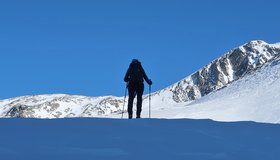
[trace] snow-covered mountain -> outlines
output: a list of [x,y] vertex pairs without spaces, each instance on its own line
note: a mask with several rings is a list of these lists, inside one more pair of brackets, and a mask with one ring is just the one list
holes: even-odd
[[[280,49],[280,43],[276,44],[268,44],[262,41],[252,41],[230,51],[193,74],[174,84],[164,89],[152,94],[152,112],[153,117],[164,118],[208,118],[227,121],[234,120],[249,120],[267,122],[280,123],[276,120],[279,114],[274,110],[280,110],[280,106],[277,107],[276,99],[280,94],[275,93],[280,85],[280,81],[278,77]],[[120,116],[123,105],[123,97],[115,97],[111,96],[101,97],[95,97],[75,96],[59,94],[60,95],[44,95],[19,97],[0,101],[0,117],[25,117],[48,118],[79,117],[102,117],[107,116],[116,118]],[[144,96],[143,107],[144,107],[143,118],[147,114],[148,98]],[[249,103],[255,100],[260,103]],[[263,111],[267,111],[266,115],[262,115]]]
[[230,83],[239,79],[261,67],[266,63],[274,59],[280,52],[280,45],[270,45],[262,41],[252,41],[248,43],[232,50],[227,53],[221,57],[215,60],[198,71],[168,88],[164,90],[160,91],[160,93],[165,92],[168,90],[172,92],[172,99],[176,102],[184,102],[197,99],[202,97],[229,84]]
[[60,94],[55,94],[51,95],[39,95],[18,97],[0,101],[1,110],[0,113],[0,117],[15,117],[38,118],[53,118],[76,117],[98,117],[111,114],[118,111],[122,108],[120,104],[123,104],[123,99],[121,98],[109,96],[99,97],[91,97],[70,95]]
[[[276,55],[272,61],[268,62],[262,67],[253,72],[247,74],[242,78],[229,84],[224,88],[214,91],[207,95],[201,98],[186,104],[179,107],[175,110],[168,109],[164,112],[167,112],[166,117],[173,118],[183,118],[206,119],[211,119],[219,121],[251,121],[275,123],[280,123],[280,100],[279,102],[280,94],[280,55]],[[157,117],[163,113],[158,112],[157,114],[155,111]]]

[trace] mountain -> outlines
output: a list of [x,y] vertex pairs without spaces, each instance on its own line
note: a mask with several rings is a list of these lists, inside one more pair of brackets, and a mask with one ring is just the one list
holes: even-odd
[[235,81],[239,79],[261,67],[266,63],[274,59],[276,55],[280,54],[280,46],[276,44],[277,45],[270,45],[262,41],[252,41],[248,43],[232,50],[227,53],[221,57],[215,60],[190,76],[159,92],[159,94],[168,90],[171,92],[172,98],[177,103],[181,102],[185,102],[193,100],[198,99]]
[[[280,52],[280,44],[267,44],[266,42],[258,40],[259,41],[252,41],[230,51],[225,54],[221,57],[213,61],[195,73],[168,87],[152,94],[152,116],[160,118],[211,118],[217,120],[248,120],[278,123],[274,120],[263,120],[263,117],[255,119],[257,117],[246,115],[242,116],[242,107],[249,99],[243,98],[256,92],[252,89],[251,91],[245,92],[244,88],[254,86],[255,83],[262,84],[263,83],[268,85],[269,81],[264,78],[259,78],[270,76],[278,73],[277,70]],[[102,97],[90,97],[59,94],[57,95],[43,95],[18,97],[0,101],[0,117],[25,117],[48,118],[81,117],[102,117],[106,116],[115,118],[119,118],[123,107],[123,97],[106,96]],[[225,107],[229,106],[222,103],[234,103],[240,100],[237,105],[230,105],[234,108],[239,108],[239,112],[234,113],[234,118],[225,115],[232,113],[226,108],[221,107],[221,111],[216,112],[224,115],[225,119],[212,112],[216,111],[215,103],[220,104]],[[254,87],[260,92],[264,89],[268,91],[277,89],[278,84],[276,80],[275,86],[264,88]],[[143,115],[147,115],[148,97],[144,96],[143,106],[144,110]],[[244,96],[230,101],[229,93],[233,93]],[[261,97],[255,96],[249,100],[257,99],[261,100],[266,99],[268,95],[265,94]],[[249,108],[259,109],[258,104],[253,105],[250,103]],[[264,104],[264,106],[270,107],[270,101]],[[276,99],[278,95],[270,95]],[[210,101],[214,103],[209,105]],[[277,108],[276,104],[272,106]],[[263,109],[258,111],[261,113]],[[277,80],[278,77],[273,77]],[[270,93],[274,94],[274,91]]]
[[54,94],[52,95],[39,95],[18,97],[0,101],[1,110],[0,117],[14,117],[37,118],[53,118],[76,117],[98,117],[110,114],[118,111],[122,108],[120,104],[123,104],[123,99],[121,98],[109,96],[99,97],[91,97],[70,95],[60,94]]
[[[273,60],[268,62],[260,68],[255,71],[248,73],[240,79],[235,81],[223,88],[219,90],[214,91],[207,95],[197,100],[187,103],[174,111],[168,109],[165,116],[175,118],[181,118],[204,119],[210,119],[220,121],[250,121],[276,123],[280,123],[280,101],[278,101],[280,94],[280,55],[278,55],[273,58]],[[155,116],[161,116],[160,115],[153,115]]]

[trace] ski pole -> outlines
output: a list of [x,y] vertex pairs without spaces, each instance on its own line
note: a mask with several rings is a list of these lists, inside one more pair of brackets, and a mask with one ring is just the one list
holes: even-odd
[[123,119],[124,109],[125,105],[125,101],[127,92],[127,84],[125,88],[125,93],[123,105],[122,114],[121,119]]
[[149,85],[149,118],[151,118],[151,85]]

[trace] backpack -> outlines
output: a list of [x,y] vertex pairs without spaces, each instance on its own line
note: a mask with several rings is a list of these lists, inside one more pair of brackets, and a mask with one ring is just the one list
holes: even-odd
[[130,65],[129,68],[129,78],[130,82],[143,82],[143,75],[144,77],[143,69],[141,64],[142,63],[137,60],[133,60]]

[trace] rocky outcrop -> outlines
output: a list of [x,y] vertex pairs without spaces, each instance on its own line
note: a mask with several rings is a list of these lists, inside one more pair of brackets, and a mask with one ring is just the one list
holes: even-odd
[[280,54],[280,48],[273,45],[270,45],[262,41],[252,41],[238,48],[234,49],[227,53],[222,57],[215,60],[192,75],[175,84],[170,87],[173,94],[173,100],[178,103],[197,99],[225,86],[232,82],[237,80],[241,78],[245,75],[261,67],[276,56]]

